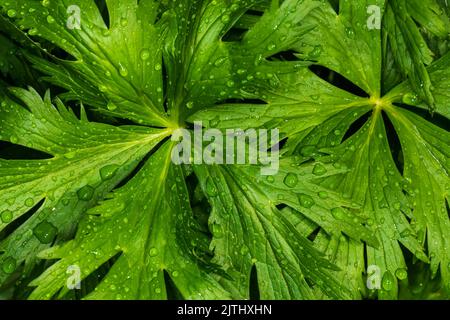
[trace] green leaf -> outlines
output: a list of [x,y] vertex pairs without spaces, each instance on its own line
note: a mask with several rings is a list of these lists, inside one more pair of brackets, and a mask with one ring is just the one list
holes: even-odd
[[[21,156],[0,153],[0,295],[24,298],[145,299],[185,298],[190,299],[246,299],[258,296],[264,299],[394,299],[411,296],[445,297],[449,290],[448,210],[449,106],[448,4],[443,0],[409,1],[358,0],[353,1],[289,0],[118,1],[0,0],[2,13],[0,42],[14,48],[17,39],[27,60],[19,61],[0,50],[0,55],[28,70],[31,65],[45,75],[47,89],[60,93],[53,105],[49,93],[43,99],[32,89],[12,89],[12,98],[5,87],[34,85],[34,76],[14,80],[10,67],[1,83],[0,139]],[[225,133],[227,129],[279,129],[281,151],[279,174],[262,177],[260,165],[217,165],[201,164],[177,166],[170,161],[176,143],[165,141],[178,129],[192,130],[192,122]],[[71,291],[66,284],[72,267],[80,268],[83,290]],[[379,270],[380,289],[367,288],[372,268]],[[420,109],[431,109],[444,117],[429,116]]]
[[[157,22],[158,4],[150,1],[133,2],[107,1],[110,19],[109,29],[105,24],[97,6],[90,0],[77,0],[68,5],[61,1],[33,1],[2,2],[5,12],[15,12],[14,17],[23,29],[28,29],[31,36],[41,36],[66,51],[74,60],[57,60],[58,64],[37,60],[38,69],[52,74],[51,81],[69,90],[66,98],[84,101],[110,115],[129,119],[142,123],[158,126],[165,126],[170,123],[164,115],[162,88],[163,82],[161,68],[155,68],[162,63],[162,43],[165,32],[165,25]],[[78,10],[80,14],[80,20],[78,25],[76,17]],[[127,43],[133,45],[128,45],[122,40],[127,38]]]
[[[43,101],[34,90],[13,89],[14,95],[23,101],[24,107],[7,98],[2,99],[0,117],[0,136],[4,140],[47,153],[51,158],[40,160],[8,160],[0,159],[0,211],[1,215],[0,230],[4,229],[38,204],[37,211],[1,242],[0,249],[4,253],[0,258],[0,265],[14,259],[16,267],[23,263],[34,265],[36,253],[53,243],[67,240],[71,237],[77,224],[86,209],[93,206],[131,172],[149,151],[157,145],[169,132],[162,130],[147,129],[131,127],[121,128],[80,120],[59,101],[53,107],[48,93]],[[39,235],[39,227],[43,223],[51,226],[50,239],[43,239]],[[0,279],[4,280],[11,272],[0,269]]]
[[[74,240],[60,247],[55,247],[42,253],[41,258],[61,259],[31,284],[37,286],[30,298],[35,299],[50,298],[66,285],[68,268],[75,265],[80,268],[82,278],[86,277],[111,258],[120,254],[107,275],[91,294],[86,299],[162,299],[167,297],[164,272],[167,272],[181,294],[185,299],[216,299],[228,296],[211,274],[197,265],[195,254],[201,254],[193,249],[207,249],[208,239],[198,229],[193,218],[186,186],[182,181],[185,178],[180,168],[170,164],[171,144],[166,143],[149,160],[136,176],[123,187],[117,190],[98,206],[88,211],[88,218],[83,221]],[[190,243],[184,243],[181,234],[189,238]]]
[[415,0],[409,1],[401,0],[399,1],[393,1],[388,4],[384,21],[384,29],[386,33],[386,40],[389,41],[388,47],[391,51],[395,61],[404,77],[410,79],[410,84],[420,99],[426,102],[430,110],[434,111],[436,107],[435,97],[433,93],[433,86],[438,83],[431,80],[426,67],[430,65],[434,59],[434,54],[429,48],[424,38],[420,32],[418,24],[431,33],[441,38],[447,38],[450,25],[449,18],[442,7],[434,0],[420,1]]
[[[334,193],[329,193],[329,199],[320,198],[318,194],[326,190],[317,186],[313,188],[314,175],[312,166],[303,169],[298,173],[291,169],[290,161],[282,163],[282,173],[273,181],[273,177],[265,178],[254,173],[257,168],[223,167],[215,166],[211,167],[199,166],[194,168],[200,180],[202,187],[212,206],[210,222],[213,235],[212,246],[215,254],[214,261],[225,268],[236,279],[229,285],[243,296],[248,299],[251,269],[256,266],[260,296],[264,299],[310,299],[316,297],[306,279],[310,280],[331,298],[347,298],[350,292],[333,279],[331,271],[325,270],[334,268],[312,245],[309,241],[300,234],[294,223],[295,215],[289,215],[277,209],[277,205],[297,202],[293,206],[299,208],[308,215],[319,216],[325,220],[329,219],[331,210],[344,210],[337,206],[341,204]],[[345,229],[344,222],[341,227]]]
[[[433,92],[435,98],[436,104],[435,112],[449,119],[450,119],[450,81],[448,80],[450,76],[450,54],[448,53],[429,67],[428,68],[428,72],[433,83],[435,84]],[[387,97],[394,102],[398,103],[402,103],[406,105],[418,107],[423,109],[427,109],[427,105],[420,99],[414,91],[408,81],[399,85],[390,92]]]
[[388,113],[398,133],[403,149],[405,160],[404,175],[409,184],[408,195],[413,203],[414,209],[413,214],[415,219],[414,224],[416,231],[420,233],[420,240],[426,243],[431,262],[431,269],[433,278],[440,269],[442,280],[445,289],[448,293],[450,280],[449,267],[450,256],[448,235],[450,231],[447,206],[449,202],[450,180],[449,174],[450,166],[450,135],[447,131],[432,125],[413,113],[403,110],[391,109]]

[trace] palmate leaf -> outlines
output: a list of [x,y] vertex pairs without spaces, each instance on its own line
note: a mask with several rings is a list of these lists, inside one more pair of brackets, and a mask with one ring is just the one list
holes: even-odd
[[141,159],[165,137],[170,133],[166,130],[148,129],[135,127],[121,128],[89,122],[86,118],[80,120],[57,100],[56,107],[51,104],[49,93],[43,100],[34,90],[13,89],[14,93],[30,110],[4,97],[1,104],[0,126],[0,136],[7,141],[47,153],[50,158],[41,160],[0,160],[1,217],[0,230],[4,230],[10,224],[39,203],[37,212],[12,233],[2,240],[0,250],[5,253],[0,257],[0,263],[5,267],[0,270],[0,279],[4,280],[24,262],[33,264],[38,251],[51,245],[54,241],[59,242],[69,239],[72,235],[85,210],[101,199],[136,167]]
[[[40,35],[64,50],[73,57],[76,61],[61,61],[56,65],[42,63],[39,68],[51,73],[55,76],[57,84],[71,90],[66,96],[67,98],[81,100],[111,115],[133,120],[140,123],[164,127],[168,125],[168,120],[164,116],[164,109],[162,105],[162,75],[157,66],[161,66],[162,44],[164,33],[164,25],[155,23],[158,7],[151,1],[132,2],[108,1],[109,5],[110,28],[107,27],[94,1],[87,0],[75,1],[69,4],[62,1],[36,1],[1,2],[8,15],[14,17],[23,29],[28,29],[28,34],[32,36]],[[69,18],[70,6],[74,6],[82,15],[79,26],[75,24],[68,29]],[[124,46],[123,39],[127,39],[133,46]]]
[[[93,277],[96,288],[78,296],[87,299],[166,299],[174,289],[182,298],[250,298],[252,278],[256,274],[259,296],[265,299],[352,298],[368,297],[363,275],[366,265],[375,265],[383,272],[379,298],[397,298],[397,279],[405,282],[409,272],[404,248],[431,267],[432,274],[439,277],[443,287],[448,284],[448,167],[448,133],[405,109],[404,104],[426,107],[411,93],[422,87],[416,78],[429,73],[436,112],[448,116],[448,59],[419,61],[413,68],[403,68],[378,28],[368,28],[369,7],[378,6],[385,23],[394,23],[388,15],[393,1],[334,1],[296,0],[274,1],[253,0],[105,1],[105,7],[92,0],[0,1],[4,14],[46,52],[43,58],[28,54],[29,59],[50,83],[66,90],[60,97],[65,101],[76,100],[110,119],[130,120],[140,126],[115,126],[89,122],[83,107],[79,119],[57,99],[53,108],[48,93],[43,101],[33,90],[14,89],[12,93],[24,103],[5,98],[0,113],[1,139],[49,154],[47,160],[1,160],[5,179],[0,184],[1,209],[6,238],[0,243],[2,284],[12,279],[25,261],[25,277],[37,264],[37,257],[49,260],[50,267],[32,282],[34,299],[67,297],[67,269],[78,265],[85,286]],[[169,161],[174,144],[164,140],[178,127],[187,127],[200,120],[206,128],[279,128],[287,142],[281,151],[280,173],[269,178],[260,175],[260,166],[197,165],[180,168]],[[400,140],[404,163],[400,169],[391,149],[391,123]],[[364,92],[356,94],[329,79],[337,73]],[[71,4],[81,11],[80,26],[68,28]],[[425,19],[415,17],[422,5],[415,2],[408,12],[422,24],[432,18],[429,8]],[[209,220],[209,230],[197,219],[194,202],[204,203],[201,213]],[[416,25],[402,28],[393,37],[407,39],[408,31],[417,34]],[[383,60],[388,56],[388,64],[401,69],[399,75],[383,72]],[[440,34],[445,20],[427,27],[430,32]],[[328,80],[318,76],[317,67],[331,71]],[[24,223],[21,218],[36,204],[35,211]],[[388,78],[390,93],[383,91],[384,76]],[[360,129],[353,126],[368,119]],[[245,30],[241,36],[236,27]]]
[[[258,178],[258,167],[196,167],[195,170],[208,197],[212,206],[211,220],[213,237],[212,247],[214,248],[216,264],[239,271],[242,275],[230,284],[244,296],[248,293],[252,266],[255,265],[262,299],[282,298],[286,299],[311,298],[315,296],[304,278],[311,280],[329,296],[336,298],[349,297],[350,293],[344,285],[333,281],[330,274],[319,272],[322,264],[327,264],[312,247],[310,242],[303,238],[296,227],[296,222],[299,218],[296,214],[283,212],[277,208],[281,205],[288,205],[302,212],[313,221],[317,221],[328,232],[339,235],[341,231],[353,236],[357,239],[361,237],[376,245],[376,241],[360,223],[364,220],[344,210],[343,207],[352,207],[351,203],[341,200],[337,194],[317,185],[315,181],[318,177],[318,167],[322,177],[335,175],[342,170],[329,165],[319,164],[299,167],[293,159],[286,159],[281,164],[280,174],[275,178],[271,176]],[[312,261],[304,257],[316,257]]]
[[[158,8],[158,3],[147,1],[125,5],[115,1],[107,1],[111,24],[108,30],[102,23],[100,14],[91,1],[78,1],[85,23],[81,29],[67,30],[64,24],[67,18],[63,2],[28,2],[7,4],[5,9],[30,35],[46,38],[73,56],[77,61],[62,61],[53,57],[54,63],[30,56],[40,70],[53,75],[48,80],[69,90],[63,97],[80,100],[106,115],[129,119],[141,124],[170,128],[198,110],[225,99],[259,96],[258,92],[250,93],[252,87],[259,85],[269,86],[278,81],[276,71],[282,75],[296,72],[300,64],[288,62],[271,62],[265,59],[279,51],[291,48],[297,36],[306,33],[312,27],[300,25],[301,18],[321,4],[314,1],[285,1],[281,7],[275,3],[243,43],[228,45],[220,39],[232,25],[255,1],[232,3],[225,1],[186,2],[169,3]],[[125,174],[103,189],[98,186],[102,165],[110,164],[102,158],[108,154],[108,146],[98,154],[68,139],[54,146],[40,146],[30,137],[28,147],[50,152],[58,147],[64,151],[54,151],[55,161],[60,158],[67,164],[79,159],[89,163],[82,169],[95,168],[97,175],[90,174],[92,181],[75,174],[77,184],[70,184],[66,197],[75,203],[88,199],[77,215],[63,222],[74,228],[86,209],[74,240],[45,251],[40,257],[59,260],[30,285],[37,286],[30,298],[52,298],[59,292],[60,297],[65,296],[66,272],[71,265],[80,266],[83,279],[96,272],[105,262],[113,261],[113,265],[106,276],[88,298],[163,298],[167,295],[164,272],[168,273],[183,298],[225,298],[248,297],[249,291],[242,281],[248,278],[253,263],[261,273],[259,287],[262,297],[279,298],[315,298],[312,286],[322,289],[329,296],[336,298],[350,297],[350,293],[333,279],[332,265],[326,261],[296,229],[289,219],[279,219],[273,192],[270,196],[274,204],[266,210],[256,209],[256,219],[268,219],[263,229],[254,218],[255,228],[260,239],[267,239],[267,245],[273,249],[279,243],[287,250],[286,262],[279,252],[266,255],[261,254],[250,238],[239,239],[238,243],[250,247],[248,260],[216,265],[228,252],[218,250],[211,262],[208,251],[209,239],[197,231],[183,182],[186,178],[181,170],[168,162],[172,146],[167,144],[151,155],[134,178],[110,195],[110,199],[95,205],[125,177]],[[364,240],[375,242],[362,224],[364,220],[340,207],[356,207],[339,199],[338,193],[331,193],[330,200],[319,199],[311,181],[295,191],[280,187],[279,193],[285,193],[287,199],[303,191],[292,205],[298,208],[308,196],[316,199],[318,205],[304,210],[314,219],[322,219],[325,230],[336,233],[343,232]],[[130,130],[141,138],[130,144],[147,154],[171,129],[110,128],[113,130]],[[57,207],[52,207],[39,223],[49,228],[59,226],[54,217],[64,218]],[[32,253],[20,250],[21,258],[8,246],[3,255],[4,263],[19,263]],[[12,128],[12,119],[5,119],[7,139],[13,143],[25,143],[16,138],[25,125]],[[255,203],[236,198],[239,209],[234,214],[255,214]],[[114,41],[131,33],[137,37],[147,36],[134,47]],[[266,32],[268,38],[261,42],[257,35],[264,30],[264,24],[281,26],[277,32]],[[37,98],[33,92],[34,101],[26,101],[33,114],[51,109],[48,95],[42,109],[31,108]],[[331,210],[341,210],[346,219],[333,228]],[[162,87],[161,47],[166,60],[167,87]],[[39,135],[45,137],[53,133],[50,119],[46,119]],[[185,24],[181,18],[192,12],[200,15],[194,17],[195,25]],[[25,203],[34,203],[45,197],[44,206],[53,198],[45,193]],[[25,241],[35,243],[42,230],[37,229]],[[131,165],[114,163],[117,170],[133,169]],[[256,190],[248,190],[248,196],[266,198]],[[75,124],[74,129],[80,136],[91,136]],[[229,180],[223,187],[236,191],[236,184]],[[269,285],[268,277],[289,281]],[[290,174],[298,179],[302,172],[295,166]],[[143,158],[137,154],[127,159],[135,164]],[[16,177],[10,182],[23,191],[23,186]],[[10,239],[23,236],[19,228],[10,235]],[[60,114],[71,113],[58,101]],[[112,143],[110,151],[119,153],[121,148]],[[201,185],[205,186],[201,171],[196,171]],[[124,276],[131,266],[137,266],[134,273]],[[6,166],[18,165],[17,161],[6,161]],[[239,89],[238,83],[245,84],[249,89]],[[82,120],[72,119],[75,123],[86,121],[82,112]],[[128,147],[127,139],[120,137],[121,142]],[[239,66],[235,73],[230,73],[230,68]],[[146,21],[154,24],[142,24],[144,12]],[[27,223],[39,216],[39,210]],[[74,234],[72,228],[64,239]],[[148,57],[147,50],[157,53]],[[23,90],[18,96],[29,96]],[[227,293],[223,288],[236,288]],[[2,195],[10,195],[4,187]],[[48,229],[42,233],[49,238]],[[169,111],[164,114],[164,103]],[[109,136],[98,138],[109,141]],[[12,213],[16,207],[7,207]],[[25,159],[22,165],[30,165]],[[58,187],[50,183],[50,189]]]
[[166,143],[150,159],[131,182],[122,188],[117,190],[105,201],[98,206],[88,211],[88,218],[81,224],[76,239],[60,248],[53,248],[40,255],[48,259],[62,258],[31,284],[38,286],[29,298],[51,298],[67,281],[66,269],[72,265],[80,266],[84,278],[117,254],[121,254],[103,281],[86,299],[165,299],[166,295],[164,272],[167,271],[183,297],[190,299],[216,299],[229,297],[228,293],[205,271],[200,269],[192,252],[194,248],[191,243],[186,243],[178,236],[182,234],[192,242],[196,242],[196,247],[200,248],[208,245],[208,237],[196,230],[189,202],[189,198],[181,168],[171,165],[171,145]]
[[387,50],[393,53],[393,57],[401,73],[410,79],[409,83],[416,93],[417,99],[423,100],[432,111],[436,108],[435,97],[433,91],[435,82],[431,81],[430,76],[426,68],[434,61],[434,53],[429,49],[428,45],[417,24],[424,28],[426,31],[439,38],[444,39],[449,36],[450,24],[449,18],[445,9],[434,0],[419,1],[415,0],[409,1],[399,0],[388,2],[384,22],[384,28]]
[[[348,173],[325,179],[324,184],[337,190],[345,190],[346,196],[358,203],[364,203],[364,214],[368,220],[367,224],[377,236],[382,245],[378,248],[368,247],[367,265],[374,265],[380,268],[384,285],[378,296],[386,298],[397,298],[397,278],[403,280],[407,278],[406,265],[401,244],[423,261],[429,261],[423,248],[425,233],[434,232],[427,239],[434,239],[434,244],[427,243],[429,256],[443,260],[432,262],[434,272],[440,267],[443,286],[448,285],[448,247],[446,239],[449,232],[447,211],[445,203],[448,192],[448,170],[445,166],[448,158],[445,152],[449,137],[448,131],[438,129],[440,145],[430,148],[445,154],[440,158],[430,157],[442,160],[432,165],[441,169],[430,174],[438,180],[426,186],[437,190],[438,198],[419,201],[414,193],[410,194],[413,170],[418,177],[422,173],[429,175],[426,164],[412,165],[425,150],[406,151],[409,144],[429,146],[435,139],[426,141],[417,131],[413,136],[396,122],[394,126],[402,140],[401,130],[408,140],[401,143],[405,157],[405,168],[409,166],[409,171],[401,172],[397,167],[390,149],[383,113],[400,115],[406,112],[391,102],[423,106],[408,83],[401,84],[383,97],[381,89],[381,43],[379,30],[369,30],[366,26],[366,6],[359,3],[342,2],[339,11],[339,17],[331,8],[314,11],[304,19],[323,20],[323,24],[317,23],[318,27],[301,38],[298,51],[313,52],[314,60],[318,63],[342,75],[364,90],[370,97],[364,98],[350,94],[319,79],[307,67],[300,68],[296,75],[303,82],[296,82],[297,91],[290,103],[286,103],[273,87],[260,89],[266,97],[267,105],[227,105],[203,110],[191,117],[192,120],[209,119],[210,125],[225,129],[235,127],[251,118],[250,123],[254,126],[270,126],[274,121],[289,138],[286,147],[287,154],[318,158],[321,153],[332,153],[331,159],[344,161],[353,169]],[[319,248],[328,250],[336,264],[342,267],[342,279],[348,275],[347,265],[355,264],[357,278],[364,270],[364,256],[357,243],[332,236],[331,240],[327,236],[318,239]],[[436,111],[444,116],[448,115],[448,55],[429,67],[428,71],[435,85]],[[352,138],[344,137],[353,124],[367,114],[371,116],[366,123]],[[360,280],[355,279],[351,285],[356,293],[364,290]],[[346,45],[358,48],[358,55],[352,55],[352,51],[335,49]],[[432,206],[433,218],[427,219],[428,213],[424,214],[424,202]],[[311,120],[302,122],[308,111],[312,113]],[[410,121],[409,126],[419,126],[415,121]],[[311,57],[302,53],[299,57],[306,59]],[[289,92],[283,83],[280,89]],[[345,252],[352,252],[353,256],[345,256]],[[377,2],[382,10],[384,2]],[[348,65],[347,60],[352,60],[352,67]],[[346,97],[347,102],[336,98]],[[315,102],[309,98],[314,94]],[[323,25],[327,30],[319,29]],[[330,91],[334,94],[330,100]],[[282,123],[287,117],[288,123]]]
[[0,34],[0,56],[1,60],[0,65],[0,80],[6,80],[9,76],[12,80],[10,81],[17,85],[32,84],[35,86],[37,85],[35,71],[31,69],[29,65],[24,60],[23,53],[21,49],[13,42],[4,36]]

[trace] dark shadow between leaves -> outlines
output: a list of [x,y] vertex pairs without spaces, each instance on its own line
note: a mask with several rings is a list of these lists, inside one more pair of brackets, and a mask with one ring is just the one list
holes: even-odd
[[398,136],[396,131],[392,123],[387,114],[383,110],[382,114],[385,126],[390,149],[394,162],[399,172],[403,175],[404,169],[404,158],[401,143]]
[[110,19],[109,12],[107,7],[106,0],[95,0],[95,3],[102,17],[104,22],[108,29],[110,28]]
[[372,113],[373,112],[369,111],[368,112],[362,115],[354,122],[351,125],[345,134],[342,140],[342,143],[349,139],[350,138],[356,133],[366,124],[370,117],[371,117]]
[[164,277],[167,295],[167,299],[170,300],[184,300],[184,298],[180,291],[178,289],[175,284],[166,270],[164,270]]
[[121,251],[104,263],[87,277],[81,281],[80,288],[79,290],[72,290],[68,292],[68,293],[64,295],[63,300],[71,300],[73,299],[80,300],[84,298],[94,291],[107,275],[113,266],[123,253]]
[[369,94],[368,94],[362,89],[343,76],[338,73],[327,68],[319,65],[313,65],[309,67],[312,72],[325,81],[336,87],[346,91],[360,97],[369,98]]
[[8,142],[4,142],[0,141],[0,159],[11,160],[43,160],[52,159],[53,156],[44,152],[22,146],[13,144]]
[[22,225],[29,219],[41,208],[45,201],[45,199],[43,199],[40,201],[33,207],[20,217],[15,220],[6,226],[6,228],[1,231],[0,232],[0,241],[2,241],[12,234],[12,233]]
[[293,50],[289,50],[287,51],[283,51],[273,55],[267,58],[268,61],[283,61],[281,62],[302,61],[295,55],[299,53],[298,52]]
[[253,265],[251,269],[250,275],[249,292],[249,296],[250,300],[260,300],[260,292],[258,282],[258,278],[256,265]]

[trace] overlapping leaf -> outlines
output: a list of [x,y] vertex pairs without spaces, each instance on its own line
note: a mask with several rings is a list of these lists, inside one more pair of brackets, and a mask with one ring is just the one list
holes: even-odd
[[[382,271],[380,298],[397,298],[397,281],[407,281],[409,271],[403,248],[430,265],[432,273],[449,292],[448,253],[448,132],[403,109],[400,104],[434,107],[439,114],[448,117],[448,55],[433,64],[433,55],[414,21],[439,38],[446,36],[448,22],[441,1],[339,1],[289,0],[281,1],[124,1],[106,0],[106,8],[100,8],[91,0],[0,1],[1,8],[10,19],[51,55],[44,58],[28,57],[50,82],[67,90],[63,98],[80,101],[106,115],[161,129],[116,127],[88,122],[82,108],[80,121],[58,101],[56,111],[47,95],[43,102],[34,91],[14,90],[30,110],[7,99],[1,108],[1,139],[50,154],[47,160],[0,160],[5,179],[0,183],[3,227],[38,203],[37,212],[1,243],[3,280],[24,261],[34,262],[36,251],[47,247],[56,239],[57,245],[40,256],[58,260],[34,282],[33,298],[65,297],[66,268],[77,264],[84,279],[96,274],[107,261],[113,264],[95,290],[84,298],[167,298],[167,275],[184,298],[249,298],[252,272],[256,272],[261,298],[360,298],[367,295],[362,275],[366,265],[374,265]],[[122,187],[109,193],[175,127],[183,127],[200,120],[206,128],[279,128],[286,138],[279,175],[267,178],[260,175],[258,166],[194,166],[194,172],[212,210],[201,209],[209,220],[212,242],[194,216],[185,180],[196,179],[170,163],[171,144],[166,143],[147,159],[138,173]],[[337,88],[331,77],[337,74],[361,89]],[[403,161],[397,161],[391,139],[398,133]],[[372,10],[379,11],[384,34],[370,18]],[[320,79],[315,68],[320,67],[328,72],[330,79]],[[65,243],[86,213],[74,240]],[[261,17],[246,13],[249,9],[265,11]],[[405,80],[409,80],[386,94],[385,90]],[[62,57],[53,49],[53,45],[65,50]],[[79,26],[73,12],[80,10]],[[353,125],[365,122],[359,130]],[[240,36],[235,27],[244,29]]]
[[139,128],[119,128],[91,122],[84,118],[80,120],[59,101],[53,107],[48,93],[43,101],[34,90],[13,89],[14,94],[23,101],[23,106],[3,97],[1,105],[0,122],[0,135],[3,140],[47,153],[50,158],[39,160],[0,160],[0,197],[1,201],[0,210],[1,217],[0,230],[2,230],[36,206],[37,212],[1,241],[0,250],[5,253],[0,257],[0,279],[4,280],[24,262],[35,262],[36,253],[56,241],[66,240],[72,236],[78,222],[86,209],[92,206],[131,172],[143,157],[169,133],[163,130]]

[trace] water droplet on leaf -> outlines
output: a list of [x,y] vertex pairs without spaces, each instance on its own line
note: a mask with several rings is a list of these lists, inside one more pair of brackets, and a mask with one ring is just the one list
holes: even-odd
[[105,181],[112,179],[113,177],[116,173],[119,167],[118,165],[109,165],[100,169],[100,175],[102,180]]
[[206,182],[206,192],[208,196],[213,197],[217,196],[218,192],[217,189],[212,180],[209,176]]
[[353,39],[355,35],[355,30],[354,32],[353,28],[349,27],[348,26],[345,30],[347,37]]
[[128,76],[128,69],[121,64],[119,64],[119,72],[122,77],[124,77]]
[[6,258],[8,259],[5,259],[2,265],[2,269],[4,273],[8,274],[12,274],[16,269],[16,261],[14,258],[10,257]]
[[395,273],[396,277],[400,280],[405,280],[408,276],[407,270],[403,268],[398,268],[400,269],[397,269]]
[[47,20],[48,23],[51,24],[55,22],[55,19],[50,15],[48,15],[46,20]]
[[34,228],[33,231],[34,236],[43,244],[48,244],[52,243],[57,233],[57,228],[52,224],[48,222],[44,221],[43,221]]
[[228,15],[223,15],[221,19],[222,22],[224,23],[228,23],[230,20],[230,16]]
[[17,15],[17,12],[15,10],[11,9],[7,11],[7,13],[8,17],[13,18]]
[[1,219],[3,223],[8,223],[12,221],[13,217],[13,213],[11,211],[7,210],[5,211],[3,211],[1,215]]
[[345,212],[343,208],[337,207],[332,209],[331,212],[334,218],[340,220],[344,219],[345,215]]
[[140,56],[141,60],[145,61],[149,59],[150,57],[150,51],[147,49],[142,49],[140,53]]
[[327,169],[321,164],[316,164],[313,170],[313,174],[319,176],[321,176],[327,173]]
[[27,198],[25,201],[25,206],[29,207],[33,207],[34,203],[34,200],[31,198]]
[[120,20],[120,24],[122,27],[126,27],[128,24],[128,19],[126,18],[121,18]]
[[382,281],[382,288],[386,291],[390,291],[393,289],[395,282],[394,278],[391,272],[390,271],[386,271],[383,276]]
[[290,188],[294,188],[298,183],[298,178],[296,174],[290,173],[288,174],[287,174],[283,181],[286,186]]
[[320,57],[320,56],[322,53],[322,47],[319,45],[317,46],[309,53],[309,57],[312,58],[316,58]]
[[420,102],[418,96],[416,94],[412,93],[407,93],[409,94],[405,94],[402,99],[403,103],[410,105],[416,105]]
[[154,257],[158,255],[158,249],[154,248],[151,248],[149,252],[149,255],[152,257]]
[[77,191],[78,200],[87,201],[91,200],[94,194],[94,188],[88,185],[85,186]]
[[310,208],[315,205],[315,203],[312,197],[308,195],[304,194],[299,194],[298,198],[301,206],[306,208]]
[[318,196],[322,199],[327,199],[328,197],[328,192],[324,191],[320,191],[318,194]]

